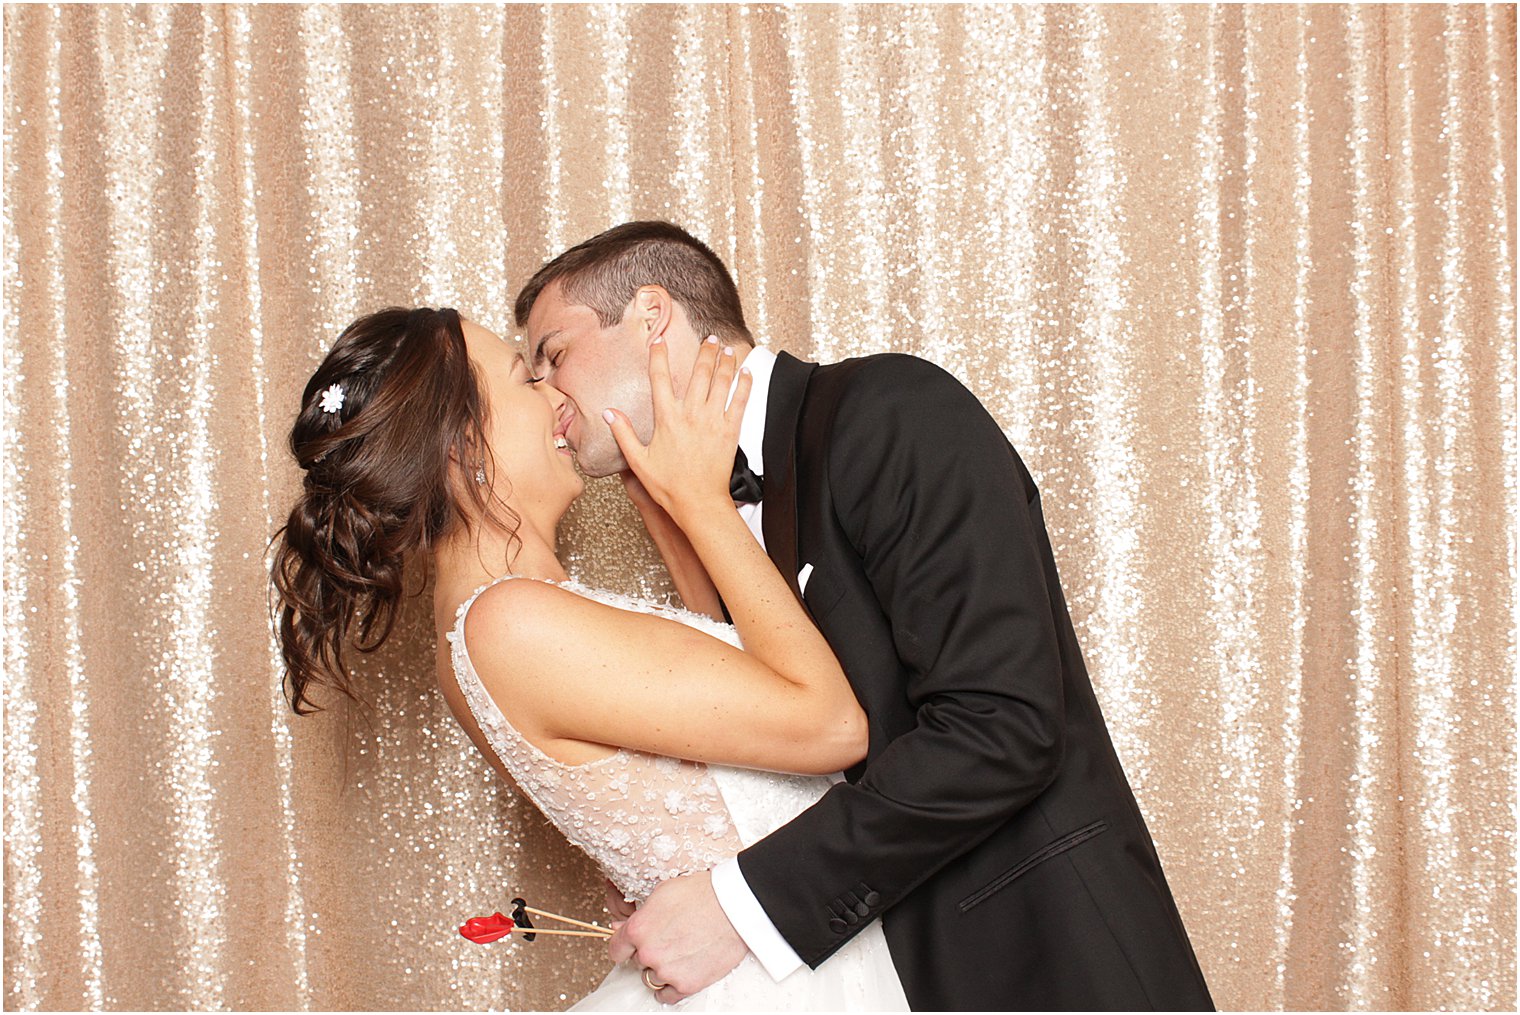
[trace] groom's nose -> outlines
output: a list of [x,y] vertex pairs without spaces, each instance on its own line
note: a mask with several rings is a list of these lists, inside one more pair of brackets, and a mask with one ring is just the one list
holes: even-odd
[[570,400],[566,394],[553,385],[552,381],[547,378],[539,384],[539,388],[548,399],[553,412],[561,422],[570,410]]

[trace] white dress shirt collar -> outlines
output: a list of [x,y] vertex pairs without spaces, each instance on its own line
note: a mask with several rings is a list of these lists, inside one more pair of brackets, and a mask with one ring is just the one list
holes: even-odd
[[757,345],[746,356],[743,365],[749,369],[753,379],[750,395],[742,417],[738,446],[743,452],[752,471],[763,478],[765,471],[763,449],[769,390],[776,354],[767,348]]

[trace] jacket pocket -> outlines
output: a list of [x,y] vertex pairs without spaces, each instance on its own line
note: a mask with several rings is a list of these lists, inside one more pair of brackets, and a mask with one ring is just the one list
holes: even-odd
[[1106,821],[1100,819],[1059,837],[1028,856],[961,901],[958,906],[963,913],[983,902],[1037,865],[1103,832],[1108,826]]

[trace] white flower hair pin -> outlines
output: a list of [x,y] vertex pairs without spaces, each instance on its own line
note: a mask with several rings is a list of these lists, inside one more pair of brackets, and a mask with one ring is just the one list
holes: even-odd
[[326,413],[338,413],[344,403],[345,393],[341,385],[336,383],[324,390],[321,399],[321,410]]

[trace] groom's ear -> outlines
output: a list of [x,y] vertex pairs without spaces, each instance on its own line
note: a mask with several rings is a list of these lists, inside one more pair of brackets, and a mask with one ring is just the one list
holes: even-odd
[[673,301],[668,291],[658,284],[649,284],[640,287],[635,293],[628,309],[638,333],[646,342],[665,334],[673,318]]

